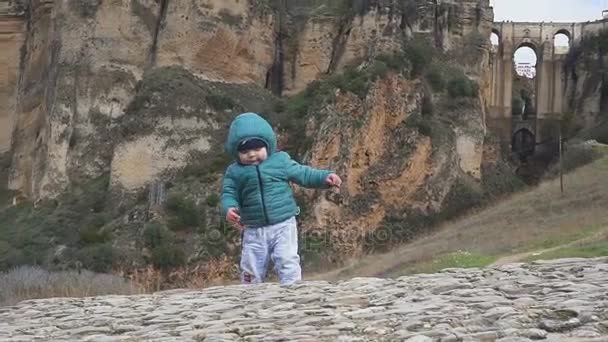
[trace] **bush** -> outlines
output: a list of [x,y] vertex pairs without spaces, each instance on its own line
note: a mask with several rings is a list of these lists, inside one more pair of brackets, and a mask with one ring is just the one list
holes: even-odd
[[183,266],[186,260],[184,251],[180,248],[174,245],[164,245],[152,249],[152,263],[156,268],[163,269],[167,269],[175,267]]
[[449,193],[445,198],[439,220],[442,221],[451,219],[459,216],[469,209],[480,206],[484,198],[484,194],[478,186],[466,180],[462,180],[458,179],[452,186]]
[[215,207],[219,204],[220,198],[217,194],[214,193],[207,196],[206,201],[207,205],[211,207]]
[[427,214],[414,210],[405,210],[405,211],[388,215],[384,218],[377,230],[370,232],[363,237],[363,247],[366,252],[387,252],[393,247],[399,244],[408,242],[418,237],[438,222],[436,214]]
[[[45,265],[50,264],[55,248],[60,245],[76,250],[107,242],[112,238],[108,233],[100,228],[121,214],[119,211],[107,207],[107,194],[108,176],[103,176],[90,182],[77,185],[70,191],[61,195],[54,199],[42,201],[35,206],[31,203],[26,202],[14,207],[10,207],[0,210],[0,238],[10,246],[10,248],[0,248],[0,270],[24,264],[37,265]],[[68,262],[77,260],[84,255],[75,252],[72,256],[75,260],[65,260]]]
[[429,83],[430,84],[432,89],[437,92],[441,92],[445,89],[446,85],[446,83],[441,71],[438,67],[435,67],[426,72],[426,78]]
[[174,235],[167,227],[161,224],[156,222],[152,222],[145,225],[144,229],[142,233],[143,241],[146,247],[150,248],[154,248],[165,245],[173,243]]
[[469,79],[464,74],[454,78],[449,81],[447,86],[449,95],[453,98],[466,97],[473,97],[477,96],[478,92],[478,88],[477,84],[473,81]]
[[12,193],[8,188],[8,177],[11,160],[11,156],[9,153],[0,154],[0,210],[6,206],[10,204]]
[[232,157],[225,153],[215,153],[211,155],[197,151],[191,151],[189,156],[187,165],[181,171],[177,178],[181,179],[186,178],[195,178],[202,182],[212,182],[216,178],[217,174],[225,169],[232,161]]
[[221,111],[229,109],[232,109],[236,107],[236,104],[233,99],[227,96],[216,94],[206,95],[206,100],[209,105],[216,110]]
[[84,268],[96,272],[105,273],[111,271],[117,258],[116,252],[110,243],[104,243],[83,247],[78,253],[78,258],[81,262]]
[[198,226],[201,222],[202,215],[200,210],[196,205],[193,200],[185,198],[183,195],[176,194],[169,197],[166,203],[166,208],[169,212],[171,216],[169,224],[172,230],[179,230],[191,228]]
[[411,77],[415,78],[423,74],[432,61],[434,57],[435,53],[435,49],[427,42],[423,40],[412,40],[405,45],[404,51],[405,55],[411,64]]
[[[591,146],[579,145],[574,145],[572,146],[566,146],[562,159],[562,169],[563,173],[568,173],[580,167],[590,164],[602,156],[603,155]],[[556,162],[547,172],[546,176],[551,178],[559,175],[559,162]]]
[[406,120],[405,124],[407,127],[415,129],[422,135],[426,136],[431,137],[433,132],[433,126],[438,125],[431,118],[418,116],[411,116]]
[[110,232],[96,227],[91,227],[89,226],[79,231],[79,236],[81,241],[85,244],[94,244],[107,242],[111,240],[111,236]]
[[434,106],[431,97],[427,95],[426,95],[422,98],[421,109],[421,113],[423,117],[428,117],[433,115],[434,113]]
[[525,182],[516,175],[515,172],[510,169],[507,164],[503,162],[499,162],[495,167],[490,170],[484,170],[482,174],[482,183],[484,194],[484,198],[487,200],[493,200],[503,195],[515,192],[525,187]]
[[173,267],[185,265],[185,255],[182,249],[175,245],[174,240],[174,233],[165,226],[159,223],[155,222],[146,225],[143,231],[143,238],[145,246],[149,248],[151,253],[151,262],[156,268],[163,269],[167,269]]
[[392,70],[398,72],[403,72],[411,69],[411,63],[405,53],[397,53],[399,54],[387,55],[381,55],[376,58],[377,61],[380,62],[388,68],[388,70]]

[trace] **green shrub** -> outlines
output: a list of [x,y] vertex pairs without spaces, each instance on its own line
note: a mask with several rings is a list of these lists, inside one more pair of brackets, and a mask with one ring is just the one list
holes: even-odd
[[[10,207],[0,210],[0,237],[12,247],[5,250],[0,258],[4,260],[0,265],[3,269],[23,264],[37,265],[48,264],[58,244],[77,250],[91,245],[102,244],[110,240],[111,236],[99,228],[118,216],[120,212],[107,206],[107,189],[109,177],[103,176],[89,182],[74,185],[72,189],[56,198],[39,202],[35,208],[32,203],[26,202],[14,207]],[[79,258],[78,254],[74,253],[73,258]]]
[[483,170],[482,175],[482,183],[485,199],[491,201],[503,195],[515,192],[525,187],[525,182],[516,175],[515,172],[510,169],[507,164],[503,162],[499,162],[496,166],[489,170]]
[[483,192],[477,184],[473,184],[469,181],[460,179],[455,182],[444,200],[443,207],[440,214],[439,220],[442,221],[451,219],[461,215],[469,209],[480,206],[484,198]]
[[423,40],[419,39],[414,39],[407,43],[404,49],[404,53],[407,58],[411,64],[411,77],[415,78],[423,74],[432,61],[434,57],[435,53],[435,49],[427,42]]
[[195,178],[202,182],[206,183],[213,182],[217,176],[217,174],[223,171],[232,161],[232,157],[225,153],[213,153],[213,154],[196,151],[191,151],[188,160],[187,164],[176,177],[178,179],[191,178]]
[[449,95],[453,98],[466,97],[473,97],[477,96],[478,92],[478,87],[476,83],[468,78],[464,75],[457,76],[449,81],[447,87]]
[[411,63],[405,53],[396,53],[398,54],[386,55],[381,55],[376,58],[378,62],[383,63],[389,69],[387,70],[392,70],[398,72],[402,72],[411,70]]
[[209,105],[216,110],[221,111],[229,109],[232,109],[236,107],[236,104],[232,98],[227,96],[216,94],[211,94],[206,96],[206,100]]
[[428,117],[433,115],[434,113],[434,106],[431,97],[427,95],[426,95],[422,98],[421,109],[421,113],[423,117]]
[[373,80],[384,77],[389,72],[387,71],[391,70],[387,64],[383,61],[379,60],[375,60],[369,67],[369,72],[371,76],[372,81]]
[[186,260],[184,251],[180,248],[174,245],[163,245],[154,248],[151,250],[152,254],[152,263],[156,268],[163,269],[167,269],[182,266],[184,265]]
[[112,268],[117,258],[116,252],[110,243],[104,243],[102,244],[98,244],[87,246],[78,251],[77,255],[84,268],[95,272],[108,273]]
[[91,18],[95,16],[101,3],[101,0],[82,0],[74,2],[70,2],[69,5],[72,10],[81,16],[85,18]]
[[213,194],[208,195],[206,199],[206,201],[207,205],[211,207],[215,207],[219,204],[220,198],[216,193],[211,193]]
[[370,252],[386,252],[396,245],[411,241],[427,231],[431,227],[438,223],[436,214],[426,214],[416,210],[407,210],[397,212],[395,209],[392,214],[387,215],[380,224],[378,229],[363,236],[363,246],[365,251]]
[[21,250],[10,245],[8,241],[0,240],[0,270],[7,270],[18,266],[26,263],[27,261]]
[[353,93],[357,95],[361,98],[365,97],[368,91],[371,81],[371,74],[368,73],[367,70],[360,71],[354,68],[349,68],[345,70],[342,78],[340,78],[340,83],[338,85],[341,90]]
[[185,262],[185,255],[182,249],[175,245],[174,239],[174,233],[165,226],[157,222],[153,222],[146,225],[143,231],[143,238],[145,246],[149,248],[151,253],[151,262],[156,268],[163,269],[167,269],[173,267],[182,266]]
[[[562,172],[567,173],[572,171],[578,168],[589,164],[601,157],[602,154],[590,146],[578,145],[571,146],[566,146],[562,159]],[[555,162],[548,170],[546,176],[551,178],[559,175],[559,163]]]
[[79,231],[80,240],[85,244],[93,244],[102,243],[110,241],[112,237],[109,231],[103,230],[97,227],[93,226],[88,226]]
[[7,153],[3,153],[5,154],[0,154],[0,210],[6,206],[10,204],[12,197],[13,192],[8,189],[8,179],[9,171],[11,160],[11,154]]
[[434,91],[438,92],[442,92],[445,88],[446,87],[446,83],[441,71],[438,67],[434,67],[427,71],[427,72],[425,76]]
[[169,211],[170,217],[169,225],[172,230],[181,230],[196,227],[201,223],[202,214],[200,208],[197,207],[193,200],[185,198],[183,195],[175,194],[168,197],[166,204],[166,209]]
[[152,222],[145,225],[144,229],[142,233],[143,237],[143,241],[146,247],[150,248],[154,248],[166,245],[172,244],[174,240],[174,233],[170,231],[167,227],[161,224],[156,222]]
[[417,130],[420,134],[426,136],[431,137],[433,132],[433,126],[436,124],[431,118],[418,116],[412,116],[407,119],[405,123],[407,127],[413,128]]

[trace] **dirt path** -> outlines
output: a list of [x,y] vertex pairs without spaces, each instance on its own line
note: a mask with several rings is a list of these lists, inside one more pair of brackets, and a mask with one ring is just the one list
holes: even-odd
[[550,248],[540,250],[532,251],[521,253],[505,256],[500,258],[487,267],[499,266],[512,263],[517,263],[522,261],[529,257],[534,256],[540,255],[564,248],[585,245],[599,240],[608,238],[608,227],[606,227],[592,235],[569,243]]

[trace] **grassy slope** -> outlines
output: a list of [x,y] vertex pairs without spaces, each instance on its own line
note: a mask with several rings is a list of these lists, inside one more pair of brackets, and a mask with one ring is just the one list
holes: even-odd
[[540,258],[608,255],[608,217],[605,212],[608,207],[608,156],[564,176],[565,191],[564,196],[560,195],[559,179],[546,181],[532,190],[517,194],[491,207],[454,222],[445,224],[435,233],[385,254],[368,256],[352,262],[350,266],[326,274],[312,275],[308,279],[325,279],[329,280],[349,278],[355,276],[381,276],[396,277],[404,274],[434,272],[443,268],[456,267],[481,267],[496,263],[533,260]]

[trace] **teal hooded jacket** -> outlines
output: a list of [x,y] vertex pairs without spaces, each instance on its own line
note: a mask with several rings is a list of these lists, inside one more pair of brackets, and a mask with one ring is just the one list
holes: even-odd
[[[275,133],[269,123],[256,113],[243,113],[236,117],[231,124],[225,148],[227,152],[237,160],[227,168],[223,180],[223,187],[221,199],[221,207],[224,218],[229,209],[234,207],[240,211],[241,223],[247,226],[259,226],[276,224],[300,213],[294,198],[290,182],[309,188],[327,188],[326,178],[332,171],[320,170],[297,163],[285,152],[276,152],[277,142]],[[267,145],[268,158],[257,165],[246,165],[239,163],[237,147],[244,139],[257,138],[263,140]]]

